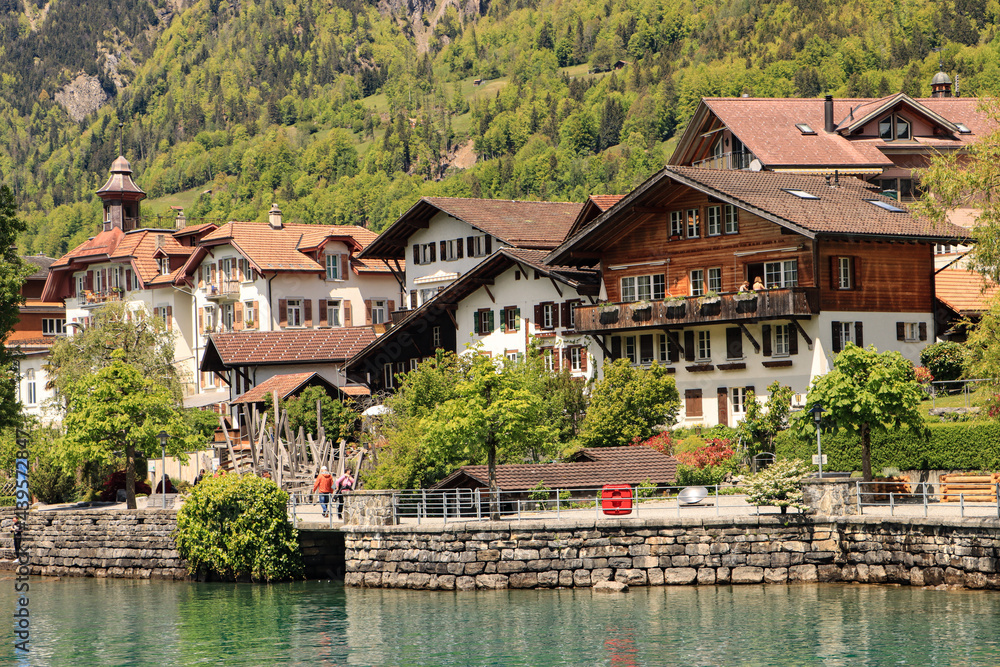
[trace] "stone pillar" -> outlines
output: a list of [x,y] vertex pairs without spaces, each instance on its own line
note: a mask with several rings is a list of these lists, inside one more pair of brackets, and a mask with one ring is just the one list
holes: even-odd
[[394,491],[382,490],[380,491],[352,491],[344,494],[343,520],[345,525],[379,526],[396,525],[398,521],[394,513],[393,502]]
[[857,515],[856,481],[848,478],[838,478],[826,479],[810,478],[802,481],[803,503],[810,508],[810,513],[834,516]]

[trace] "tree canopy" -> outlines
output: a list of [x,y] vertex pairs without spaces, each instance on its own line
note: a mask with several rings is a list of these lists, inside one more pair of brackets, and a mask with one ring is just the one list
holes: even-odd
[[824,410],[821,430],[833,432],[843,429],[859,435],[862,447],[862,465],[864,481],[871,481],[871,434],[907,426],[917,432],[927,431],[917,406],[924,394],[914,375],[914,366],[897,351],[878,352],[874,345],[863,349],[849,342],[834,360],[834,368],[828,373],[815,379],[809,391],[805,408],[794,421],[794,428],[803,435],[816,433],[811,409],[818,403]]
[[658,427],[671,427],[676,420],[680,405],[679,395],[673,377],[669,375],[666,367],[660,366],[655,362],[648,368],[634,367],[626,358],[612,361],[606,360],[603,367],[603,378],[595,383],[580,437],[581,443],[587,447],[610,446],[625,446],[634,441],[641,442],[654,435]]
[[13,193],[7,185],[0,185],[0,429],[14,424],[19,419],[20,407],[17,397],[18,374],[14,372],[13,365],[18,356],[18,352],[3,345],[19,320],[19,306],[24,302],[21,291],[24,280],[33,270],[18,254],[16,243],[18,234],[26,228],[24,222],[17,217]]

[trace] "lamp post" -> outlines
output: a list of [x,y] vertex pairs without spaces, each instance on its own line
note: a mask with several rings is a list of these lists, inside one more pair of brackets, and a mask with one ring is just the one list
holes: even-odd
[[823,458],[821,446],[821,436],[820,427],[823,410],[822,404],[818,402],[813,405],[811,410],[813,417],[816,430],[816,436],[818,455],[819,477],[821,480],[823,477]]
[[166,505],[165,497],[167,492],[166,481],[165,452],[165,448],[169,438],[169,436],[165,430],[161,430],[158,436],[161,446],[161,463],[162,467],[161,474],[161,490],[162,508],[165,509]]

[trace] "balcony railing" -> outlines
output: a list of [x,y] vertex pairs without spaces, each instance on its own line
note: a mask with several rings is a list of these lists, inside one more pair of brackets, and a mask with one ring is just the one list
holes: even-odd
[[110,302],[121,301],[124,293],[117,288],[113,288],[106,291],[96,291],[86,290],[82,293],[78,295],[79,301],[79,306],[83,308],[95,308]]
[[240,295],[241,285],[240,281],[236,280],[224,280],[216,284],[211,284],[206,286],[206,297],[210,300],[226,301],[227,300],[238,300]]
[[577,332],[592,333],[649,328],[678,328],[689,325],[746,322],[794,317],[808,317],[818,312],[818,290],[814,288],[795,287],[739,293],[726,293],[716,297],[689,297],[656,301],[608,304],[576,307]]
[[754,154],[747,152],[730,152],[696,161],[691,164],[695,167],[711,169],[745,170],[750,168],[750,164],[755,158]]

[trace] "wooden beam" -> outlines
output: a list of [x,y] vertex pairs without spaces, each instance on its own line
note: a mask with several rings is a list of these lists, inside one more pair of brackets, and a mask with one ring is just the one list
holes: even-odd
[[760,345],[755,339],[743,323],[737,323],[744,336],[747,338],[754,348],[756,353],[760,354],[761,349]]
[[676,346],[679,351],[681,355],[686,355],[684,348],[675,330],[666,329],[666,334],[672,343]]
[[454,313],[451,308],[446,308],[445,311],[452,323],[457,331],[459,327]]
[[549,276],[550,281],[560,297],[563,297],[563,293],[557,283],[552,276]]
[[607,347],[603,338],[597,335],[593,335],[593,338],[597,343],[601,349],[604,353],[606,358],[611,358],[611,353]]
[[670,211],[667,209],[654,207],[638,206],[632,206],[630,210],[634,213],[645,214],[662,214],[664,215]]
[[494,304],[496,303],[496,300],[493,294],[489,288],[488,284],[484,283],[483,288],[486,292]]
[[806,342],[808,347],[812,350],[813,341],[802,326],[798,320],[794,319],[793,318],[792,322],[800,334]]

